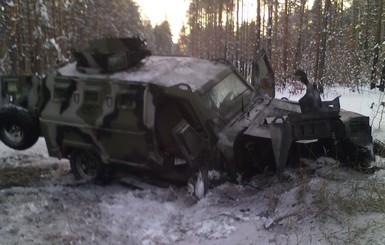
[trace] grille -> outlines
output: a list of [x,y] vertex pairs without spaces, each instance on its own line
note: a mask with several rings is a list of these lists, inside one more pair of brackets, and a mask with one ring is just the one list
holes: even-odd
[[350,120],[349,123],[350,130],[352,133],[369,132],[370,132],[370,128],[368,118],[364,117],[362,118],[355,118]]
[[202,149],[203,140],[193,127],[183,120],[174,128],[174,134],[179,145],[183,153],[186,158],[190,163],[196,159],[200,153]]

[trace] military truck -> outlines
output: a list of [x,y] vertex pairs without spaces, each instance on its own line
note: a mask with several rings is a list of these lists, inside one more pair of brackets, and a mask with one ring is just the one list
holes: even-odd
[[164,56],[151,56],[143,41],[135,38],[109,38],[91,41],[88,49],[73,52],[76,60],[59,67],[41,78],[36,76],[5,76],[1,78],[0,95],[0,139],[11,148],[22,150],[31,147],[39,137],[44,137],[50,157],[69,158],[72,171],[76,177],[90,180],[108,178],[111,174],[111,164],[123,164],[139,169],[146,169],[163,176],[178,176],[187,180],[194,180],[193,187],[197,196],[202,196],[208,188],[207,172],[212,169],[220,170],[235,178],[239,174],[246,176],[257,172],[270,170],[282,172],[287,163],[299,162],[300,157],[315,157],[323,155],[337,158],[344,162],[357,162],[364,165],[373,160],[371,128],[368,117],[339,109],[339,97],[332,101],[324,101],[317,106],[310,107],[306,104],[319,99],[307,93],[299,103],[275,98],[275,85],[274,74],[265,53],[261,52],[254,62],[252,83],[247,83],[231,64],[220,60],[211,61],[188,57]]

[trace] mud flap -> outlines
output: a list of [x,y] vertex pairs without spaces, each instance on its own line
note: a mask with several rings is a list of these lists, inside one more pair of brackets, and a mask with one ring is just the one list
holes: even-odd
[[[278,173],[282,173],[286,163],[289,153],[292,141],[292,129],[290,123],[285,120],[285,119],[281,117],[276,117],[272,122],[269,127],[271,138],[274,155],[275,160],[276,164],[276,169]],[[279,120],[280,122],[276,122]]]

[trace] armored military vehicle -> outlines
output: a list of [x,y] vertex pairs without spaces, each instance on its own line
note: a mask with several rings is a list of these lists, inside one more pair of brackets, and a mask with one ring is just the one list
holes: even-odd
[[[275,88],[274,75],[266,55],[263,51],[254,62],[252,84],[247,83],[230,64],[222,61],[210,61],[189,57],[151,56],[143,41],[136,37],[121,39],[111,38],[92,41],[87,49],[73,52],[77,62],[67,63],[42,78],[34,76],[5,76],[1,78],[0,95],[0,139],[11,148],[22,150],[31,147],[40,136],[44,136],[50,156],[69,159],[75,177],[87,179],[108,178],[111,164],[116,163],[149,170],[163,176],[181,176],[195,180],[195,191],[198,196],[204,194],[207,188],[207,171],[213,169],[224,171],[233,177],[240,173],[245,176],[270,169],[281,172],[286,164],[299,161],[299,157],[315,157],[325,154],[345,162],[367,163],[373,158],[371,130],[368,117],[339,109],[339,99],[322,102],[309,91],[299,103],[275,98]],[[310,107],[306,104],[319,100],[319,104]]]

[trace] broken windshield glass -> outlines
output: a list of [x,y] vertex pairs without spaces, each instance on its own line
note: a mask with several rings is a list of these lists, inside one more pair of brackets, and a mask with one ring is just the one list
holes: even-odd
[[235,73],[232,73],[208,90],[202,97],[204,102],[207,107],[219,113],[220,117],[224,120],[227,121],[232,118],[235,113],[239,112],[242,108],[242,98],[243,94],[251,95],[251,91],[250,87],[239,78]]

